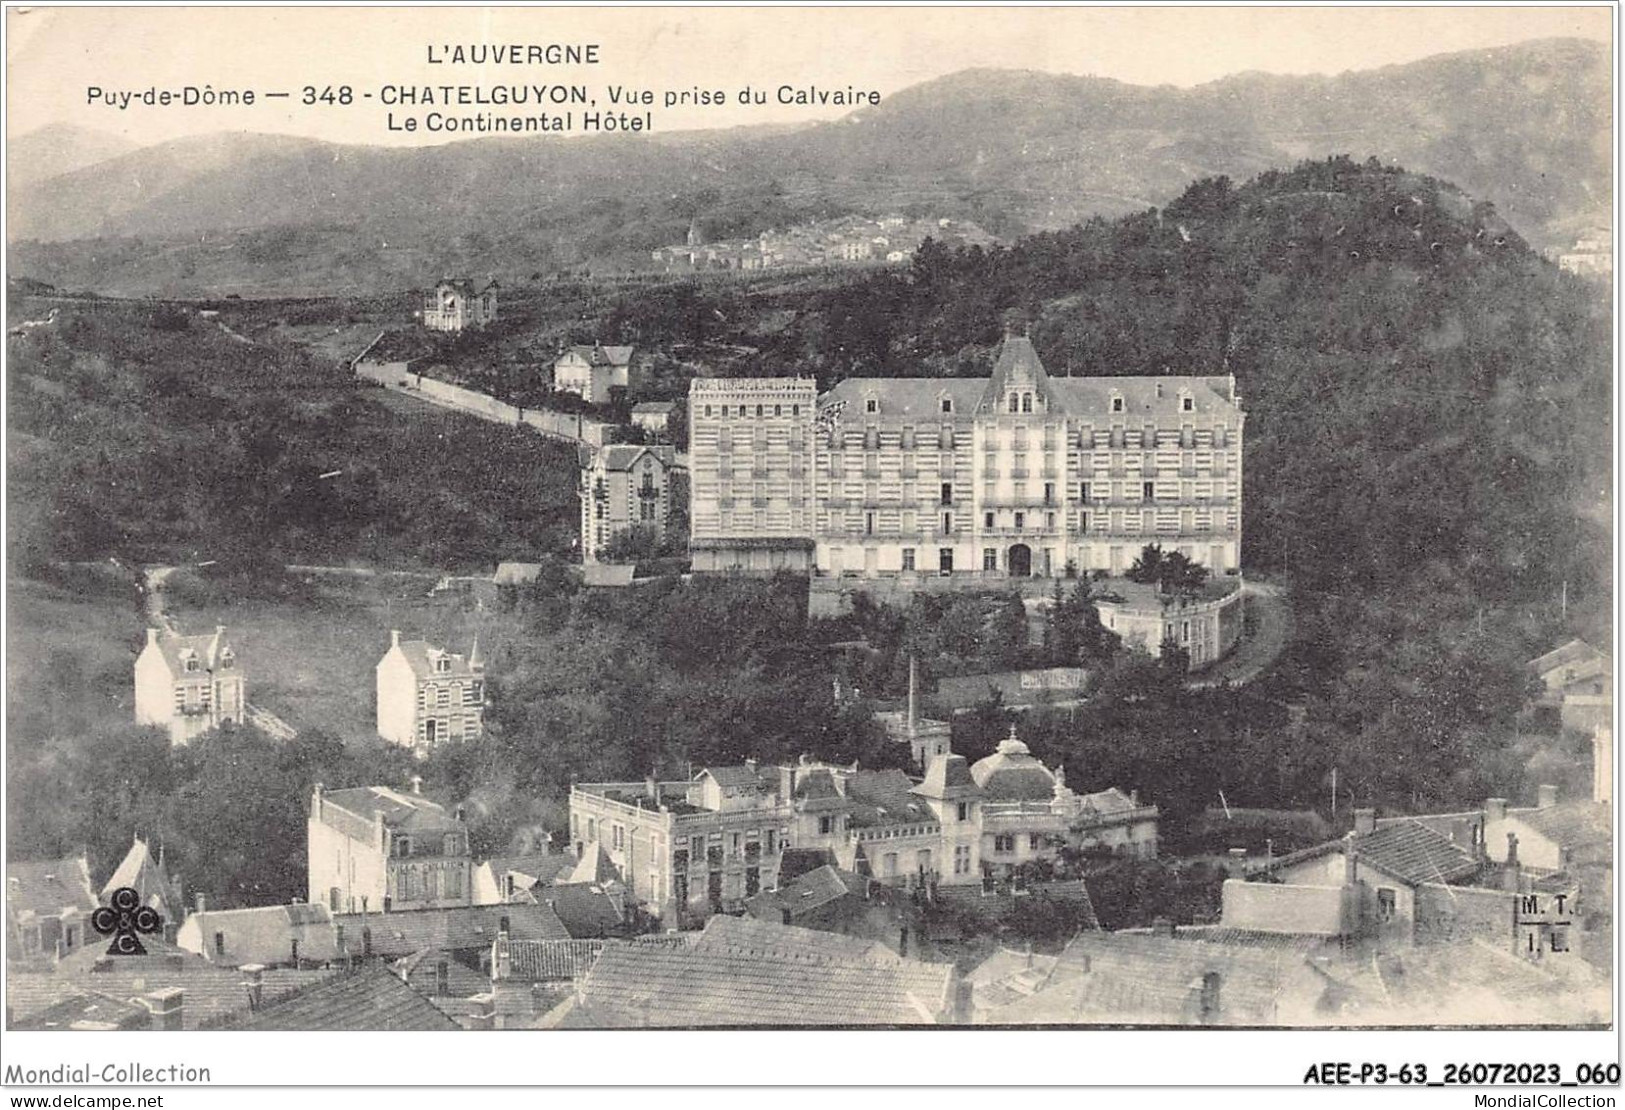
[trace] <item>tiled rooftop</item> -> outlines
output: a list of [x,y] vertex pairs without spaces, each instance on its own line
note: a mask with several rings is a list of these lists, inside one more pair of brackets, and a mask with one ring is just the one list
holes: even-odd
[[582,985],[584,1019],[600,1027],[815,1026],[884,1026],[933,1024],[949,1005],[953,974],[952,966],[853,959],[821,959],[708,948],[703,944],[687,951],[639,944],[607,948]]
[[342,1031],[351,1030],[386,1031],[442,1031],[461,1027],[452,1019],[384,967],[372,966],[351,974],[345,974],[311,986],[292,995],[266,1004],[250,1016],[241,1016],[232,1023],[236,1028],[254,1030]]
[[507,919],[510,939],[569,939],[569,933],[555,912],[547,905],[508,904],[399,911],[388,913],[334,914],[333,923],[344,928],[344,949],[354,956],[364,952],[364,930],[371,930],[371,954],[386,958],[400,958],[425,950],[453,951],[488,948],[500,932],[503,919]]

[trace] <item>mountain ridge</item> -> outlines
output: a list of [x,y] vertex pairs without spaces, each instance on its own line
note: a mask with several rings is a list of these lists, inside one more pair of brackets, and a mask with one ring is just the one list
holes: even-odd
[[[606,138],[483,138],[430,147],[383,147],[254,134],[191,138],[142,149],[18,189],[12,202],[12,258],[34,276],[71,285],[98,271],[134,290],[206,288],[220,277],[88,268],[74,240],[170,240],[327,227],[345,229],[311,242],[303,266],[222,268],[203,257],[191,261],[243,288],[289,290],[298,276],[395,283],[418,268],[459,269],[480,262],[511,277],[562,266],[634,266],[699,218],[718,235],[748,234],[823,214],[907,209],[970,219],[1003,234],[1062,227],[1094,215],[1111,216],[1169,201],[1192,179],[1221,174],[1239,178],[1328,154],[1375,157],[1453,181],[1477,198],[1490,200],[1534,244],[1548,246],[1584,212],[1603,209],[1612,191],[1606,48],[1586,40],[1548,39],[1333,75],[1234,74],[1190,88],[1134,85],[1111,78],[988,68],[967,69],[910,87],[835,121]],[[351,259],[342,266],[320,256],[323,251]]]

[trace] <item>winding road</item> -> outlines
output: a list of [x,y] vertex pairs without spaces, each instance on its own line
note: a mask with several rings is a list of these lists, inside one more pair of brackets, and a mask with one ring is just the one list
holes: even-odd
[[1235,685],[1246,684],[1258,678],[1280,655],[1289,640],[1291,628],[1291,608],[1285,588],[1279,584],[1249,579],[1243,585],[1247,611],[1245,634],[1234,652],[1191,679],[1188,684],[1191,689],[1213,688],[1225,682]]

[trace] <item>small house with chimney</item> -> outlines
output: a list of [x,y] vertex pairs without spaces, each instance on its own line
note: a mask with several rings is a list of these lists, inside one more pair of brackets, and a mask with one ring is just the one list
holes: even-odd
[[635,347],[594,343],[590,345],[576,345],[569,347],[553,364],[555,391],[573,393],[594,404],[605,404],[611,400],[613,390],[629,391],[633,386]]
[[338,957],[338,950],[332,921],[327,906],[302,902],[226,910],[210,910],[204,895],[197,895],[197,908],[184,921],[176,934],[176,945],[181,949],[199,955],[211,964],[223,967],[268,966],[305,967],[330,963]]
[[472,739],[482,733],[485,693],[484,666],[476,639],[467,656],[436,647],[420,639],[402,641],[398,630],[392,630],[390,647],[376,666],[377,728],[381,738],[424,754],[446,740]]
[[498,283],[493,279],[482,286],[467,278],[456,279],[446,278],[438,282],[433,290],[425,295],[419,314],[422,323],[427,329],[448,332],[460,332],[466,329],[486,326],[496,320]]
[[420,794],[415,779],[412,793],[403,793],[381,786],[325,791],[319,783],[313,789],[307,827],[309,901],[327,906],[333,913],[360,913],[473,905],[473,868],[467,829],[460,809],[451,812]]
[[7,952],[9,961],[59,958],[96,939],[89,920],[99,904],[90,880],[84,855],[60,859],[17,861],[6,864],[6,904]]
[[239,659],[228,640],[224,626],[217,626],[212,635],[183,636],[167,628],[147,628],[147,642],[134,664],[135,716],[139,724],[165,728],[173,745],[184,744],[204,732],[226,723],[242,725],[245,711],[245,679]]

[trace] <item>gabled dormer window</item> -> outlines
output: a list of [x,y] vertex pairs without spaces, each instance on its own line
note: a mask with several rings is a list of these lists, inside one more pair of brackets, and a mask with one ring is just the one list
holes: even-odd
[[234,663],[234,654],[228,649],[222,653],[220,660],[220,665],[222,669],[230,669]]
[[1114,394],[1111,398],[1111,412],[1116,413],[1122,413],[1124,410],[1124,398],[1119,394]]
[[868,414],[874,414],[879,412],[879,403],[877,398],[870,397],[865,400],[865,412]]
[[951,397],[943,396],[940,400],[940,411],[944,414],[951,414],[953,411],[953,402]]
[[451,669],[451,662],[449,658],[445,656],[441,656],[436,661],[436,671],[442,673],[449,673]]
[[1188,393],[1181,393],[1181,412],[1194,412],[1194,397]]
[[184,672],[196,672],[199,668],[199,662],[194,652],[189,647],[181,652],[180,657]]

